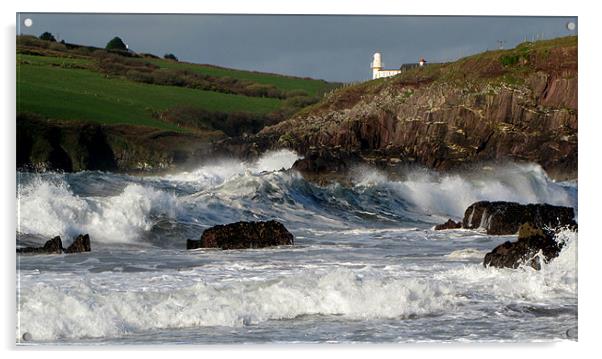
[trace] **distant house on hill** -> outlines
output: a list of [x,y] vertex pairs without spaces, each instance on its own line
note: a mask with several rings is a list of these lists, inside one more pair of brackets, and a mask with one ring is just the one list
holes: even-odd
[[417,67],[426,65],[427,61],[423,58],[420,58],[419,62],[417,63],[402,64],[399,69],[384,69],[381,53],[377,52],[373,54],[373,60],[371,64],[372,74],[372,79],[376,79],[389,77],[397,75],[406,70]]

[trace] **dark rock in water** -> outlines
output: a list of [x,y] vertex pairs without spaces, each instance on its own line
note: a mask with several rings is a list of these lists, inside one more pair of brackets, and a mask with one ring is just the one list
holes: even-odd
[[[563,246],[563,243],[557,243],[554,237],[554,233],[540,228],[531,223],[525,223],[520,227],[517,241],[513,242],[508,241],[498,246],[485,255],[483,265],[487,266],[512,268],[516,268],[523,264],[527,264],[537,270],[541,269],[541,265],[540,261],[542,257],[545,263],[558,256]],[[537,255],[541,253],[541,256]]]
[[67,253],[76,253],[87,252],[91,251],[90,240],[90,238],[88,234],[82,235],[81,234],[76,237],[74,241],[65,251]]
[[456,222],[451,219],[448,219],[448,221],[442,224],[436,225],[434,229],[437,230],[456,229],[461,228],[462,226],[462,222]]
[[32,247],[18,248],[16,253],[31,254],[59,254],[63,252],[62,242],[60,236],[57,236],[52,239],[46,242],[43,247]]
[[18,248],[16,253],[31,254],[60,254],[64,252],[67,253],[74,253],[87,252],[91,251],[90,238],[88,234],[82,235],[81,234],[76,237],[71,245],[67,249],[63,248],[62,243],[60,236],[57,236],[50,240],[45,243],[43,247],[32,247]]
[[200,240],[187,240],[187,249],[206,248],[237,249],[254,248],[259,248],[282,245],[290,245],[294,244],[294,237],[281,223],[274,220],[261,222],[238,222],[225,225],[218,225],[204,231]]
[[309,150],[303,159],[299,159],[293,164],[292,169],[298,171],[303,175],[305,179],[321,185],[324,185],[334,181],[341,183],[347,183],[347,173],[353,163],[357,163],[360,160],[357,154],[338,149],[314,148]]
[[198,240],[187,239],[186,244],[186,249],[189,250],[193,249],[204,248],[202,245],[202,241],[200,239]]
[[462,226],[469,229],[482,228],[486,230],[487,234],[500,235],[515,234],[522,223],[531,222],[537,227],[544,228],[546,227],[555,228],[562,226],[576,226],[574,219],[574,209],[569,207],[555,206],[547,204],[532,204],[524,205],[513,202],[494,202],[482,201],[474,203],[468,207],[465,213]]

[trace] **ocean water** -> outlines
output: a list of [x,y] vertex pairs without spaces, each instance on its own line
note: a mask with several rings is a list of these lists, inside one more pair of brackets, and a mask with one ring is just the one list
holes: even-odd
[[[196,171],[141,177],[99,172],[62,173],[18,173],[18,246],[39,245],[59,234],[67,247],[75,234],[90,233],[93,252],[69,255],[17,256],[17,320],[16,341],[23,344],[175,344],[404,342],[443,341],[540,341],[577,340],[577,233],[566,230],[558,235],[567,243],[560,256],[537,272],[529,267],[513,270],[482,267],[483,254],[514,236],[489,236],[478,231],[459,230],[435,231],[431,227],[450,218],[461,219],[467,206],[476,200],[507,200],[525,203],[541,202],[577,207],[577,183],[554,183],[538,165],[514,164],[448,176],[424,170],[409,170],[396,181],[370,167],[357,167],[353,186],[311,184],[290,168],[298,156],[286,150],[267,154],[252,164],[227,159],[199,167]],[[295,236],[295,246],[248,250],[185,250],[186,238],[198,239],[205,228],[237,220],[280,220]]]

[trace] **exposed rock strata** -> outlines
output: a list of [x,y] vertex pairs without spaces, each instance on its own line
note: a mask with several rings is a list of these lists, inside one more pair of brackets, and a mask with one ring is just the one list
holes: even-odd
[[[347,167],[358,158],[364,162],[393,168],[401,164],[416,164],[439,170],[446,170],[483,162],[524,161],[538,163],[555,179],[577,178],[577,42],[575,37],[548,41],[523,44],[516,49],[484,53],[466,58],[450,64],[434,65],[407,71],[392,78],[370,81],[336,90],[319,103],[288,120],[264,129],[257,135],[246,139],[230,140],[222,144],[238,155],[250,155],[274,148],[290,148],[309,158],[300,170],[306,173],[325,173],[318,157],[307,156],[313,153],[328,153],[342,160],[328,166],[330,172],[336,172],[338,168]],[[516,57],[516,62],[506,60]]]

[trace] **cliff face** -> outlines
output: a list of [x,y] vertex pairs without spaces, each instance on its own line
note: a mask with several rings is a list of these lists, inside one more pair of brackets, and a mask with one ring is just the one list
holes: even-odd
[[73,171],[92,170],[127,172],[167,170],[175,166],[193,165],[208,157],[211,150],[211,141],[224,135],[220,132],[210,132],[203,135],[156,130],[152,128],[122,125],[104,125],[72,121],[61,121],[45,119],[34,115],[19,115],[17,121],[17,168],[23,169],[44,170],[49,169],[69,172]]
[[[416,163],[436,169],[446,170],[480,162],[525,161],[538,163],[556,179],[577,178],[577,38],[569,37],[555,40],[521,44],[516,49],[483,53],[448,64],[434,65],[407,71],[398,76],[342,88],[332,93],[317,105],[278,125],[266,128],[253,138],[246,140],[246,149],[288,147],[314,158],[326,156],[343,160],[350,158],[392,166],[407,163]],[[313,168],[306,164],[303,168]]]

